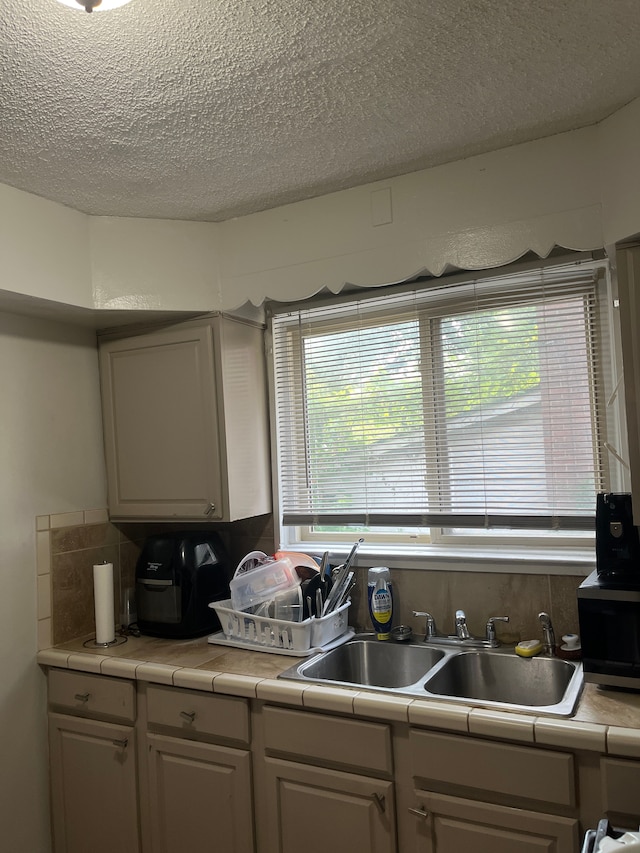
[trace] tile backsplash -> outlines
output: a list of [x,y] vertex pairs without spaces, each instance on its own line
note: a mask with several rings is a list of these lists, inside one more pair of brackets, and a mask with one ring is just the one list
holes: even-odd
[[[424,636],[426,621],[424,617],[413,617],[412,611],[427,611],[434,616],[439,631],[443,633],[455,633],[454,616],[456,609],[464,609],[471,634],[484,637],[487,620],[494,616],[509,616],[509,623],[496,623],[496,632],[501,642],[512,643],[542,636],[538,616],[541,611],[547,611],[552,617],[558,643],[563,633],[578,633],[578,620],[576,591],[584,576],[565,576],[538,574],[430,571],[393,569],[391,573],[394,598],[394,624],[410,625],[418,636]],[[358,569],[358,580],[353,592],[350,623],[364,630],[372,630],[368,616],[367,593],[367,569]]]
[[[163,530],[188,529],[188,525],[176,523],[111,523],[106,508],[36,517],[36,542],[38,609],[38,643],[40,649],[91,635],[95,632],[92,565],[107,561],[114,566],[114,608],[118,622],[123,591],[134,586],[135,567],[143,543],[150,534]],[[541,636],[537,614],[544,609],[551,614],[558,639],[565,633],[578,631],[576,591],[584,576],[432,571],[393,569],[394,605],[394,624],[410,624],[417,635],[424,634],[424,619],[411,615],[414,609],[432,612],[441,631],[452,632],[454,611],[457,607],[465,610],[471,633],[482,635],[488,618],[492,616],[510,616],[510,623],[496,625],[499,638],[507,643]],[[228,553],[231,574],[244,554],[255,549],[271,554],[276,548],[272,515],[267,515],[226,524],[205,525],[220,534]],[[370,630],[366,598],[367,568],[358,568],[358,584],[353,591],[349,622],[359,630]]]
[[[104,562],[112,563],[114,568],[114,610],[118,622],[124,590],[134,586],[135,568],[142,545],[150,534],[163,530],[186,529],[189,525],[158,523],[111,523],[106,508],[80,511],[36,517],[36,541],[38,640],[39,649],[91,635],[95,632],[92,565]],[[275,548],[272,516],[262,516],[228,524],[204,525],[220,534],[229,556],[229,564],[232,570],[247,552],[258,549],[272,554]]]

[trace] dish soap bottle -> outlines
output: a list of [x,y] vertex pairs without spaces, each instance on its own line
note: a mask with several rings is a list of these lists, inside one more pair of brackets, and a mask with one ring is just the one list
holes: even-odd
[[389,569],[385,567],[373,567],[368,570],[368,602],[371,621],[378,640],[389,640],[391,631],[393,611],[393,596]]

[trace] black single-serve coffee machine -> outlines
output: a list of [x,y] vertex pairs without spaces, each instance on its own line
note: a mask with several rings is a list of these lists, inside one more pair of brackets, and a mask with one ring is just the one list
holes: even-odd
[[633,522],[632,501],[630,493],[599,493],[596,502],[596,566],[598,577],[605,581],[631,581],[640,584],[640,541],[637,528]]
[[640,543],[637,529],[633,522],[631,495],[627,493],[605,493],[597,495],[596,512],[596,569],[578,586],[577,597],[584,679],[604,687],[640,690]]

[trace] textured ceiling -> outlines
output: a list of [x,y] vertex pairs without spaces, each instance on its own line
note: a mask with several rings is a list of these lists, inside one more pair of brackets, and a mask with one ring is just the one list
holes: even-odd
[[136,0],[116,11],[89,14],[69,9],[52,0],[0,0],[0,181],[93,214],[218,221],[595,123],[640,94],[640,3],[636,0],[248,0]]

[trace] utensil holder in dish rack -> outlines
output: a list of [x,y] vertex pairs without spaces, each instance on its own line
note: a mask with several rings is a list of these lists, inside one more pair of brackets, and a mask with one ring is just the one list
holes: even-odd
[[237,644],[274,651],[278,650],[306,652],[312,648],[323,647],[347,632],[348,628],[348,612],[350,605],[350,599],[338,609],[323,617],[307,619],[301,622],[294,622],[258,616],[242,611],[232,610],[230,599],[216,602],[211,602],[209,606],[215,610],[220,620],[222,631],[226,639]]

